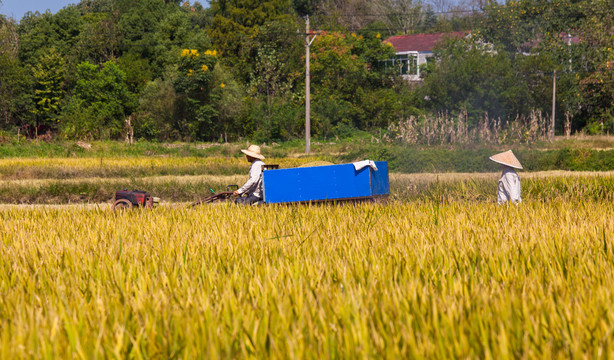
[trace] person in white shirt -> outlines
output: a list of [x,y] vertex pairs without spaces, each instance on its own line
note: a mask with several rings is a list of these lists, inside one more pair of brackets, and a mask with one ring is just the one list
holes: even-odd
[[491,156],[489,159],[502,165],[503,169],[501,177],[498,183],[498,204],[511,203],[518,204],[522,202],[521,197],[521,189],[519,177],[515,169],[524,169],[511,150]]
[[247,150],[241,150],[246,156],[247,161],[251,163],[248,181],[239,189],[233,192],[234,195],[239,196],[246,194],[246,196],[240,197],[235,200],[235,203],[247,205],[255,203],[262,200],[263,196],[263,179],[264,161],[265,157],[260,152],[260,147],[256,145],[250,145]]

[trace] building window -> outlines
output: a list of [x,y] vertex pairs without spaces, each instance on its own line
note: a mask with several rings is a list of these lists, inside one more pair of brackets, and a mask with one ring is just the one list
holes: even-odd
[[416,76],[420,74],[418,64],[418,53],[411,53],[409,54],[398,54],[394,57],[396,58],[380,61],[380,63],[383,63],[384,68],[388,69],[392,68],[397,73],[401,75],[416,75]]
[[402,54],[396,56],[395,63],[396,67],[398,68],[401,75],[418,75],[418,62],[417,55],[411,54]]

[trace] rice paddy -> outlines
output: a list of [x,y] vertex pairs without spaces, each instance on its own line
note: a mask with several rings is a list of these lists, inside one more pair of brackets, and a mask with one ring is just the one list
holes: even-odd
[[[521,173],[524,202],[519,206],[501,206],[494,204],[497,174],[419,175],[391,174],[391,200],[386,204],[238,207],[230,203],[190,208],[173,202],[152,210],[111,211],[108,203],[66,206],[1,206],[0,216],[0,358],[333,358],[612,358],[614,354],[614,288],[614,207],[611,194],[614,181],[610,173]],[[203,187],[215,181],[244,180],[244,174],[176,176],[153,172],[143,184],[198,184]],[[92,176],[77,169],[81,180],[54,178],[20,180],[24,189],[45,188],[47,182],[89,181],[94,185],[110,181],[110,188],[127,178]],[[16,182],[3,181],[6,191],[16,191]]]

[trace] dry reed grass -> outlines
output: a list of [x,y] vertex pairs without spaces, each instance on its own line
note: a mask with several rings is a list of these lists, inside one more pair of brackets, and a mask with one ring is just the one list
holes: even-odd
[[506,121],[499,118],[491,118],[487,113],[474,124],[471,124],[466,112],[461,112],[456,116],[452,116],[446,113],[411,116],[396,123],[392,123],[388,129],[388,134],[383,137],[384,141],[411,144],[440,145],[447,144],[466,144],[470,143],[491,144],[503,144],[518,143],[531,144],[541,140],[551,139],[553,135],[550,120],[539,111],[534,110],[527,116],[517,116],[513,119]]

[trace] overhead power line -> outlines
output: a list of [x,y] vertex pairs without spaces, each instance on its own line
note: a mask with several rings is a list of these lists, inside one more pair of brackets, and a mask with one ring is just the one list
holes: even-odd
[[[345,14],[334,14],[328,15],[318,14],[312,16],[314,17],[377,17],[403,16],[413,16],[417,14],[413,12],[392,12],[390,13],[381,13],[377,14],[373,13],[367,13]],[[438,11],[434,11],[422,10],[421,13],[423,15],[428,13],[431,14],[483,14],[483,11],[477,9],[475,10],[458,10]]]
[[[344,33],[349,32],[378,32],[376,33],[390,32],[394,33],[401,32],[407,30],[407,29],[391,27],[392,28],[347,28],[339,29],[333,28],[319,27],[322,31],[331,32],[340,32]],[[461,31],[463,30],[458,30]]]

